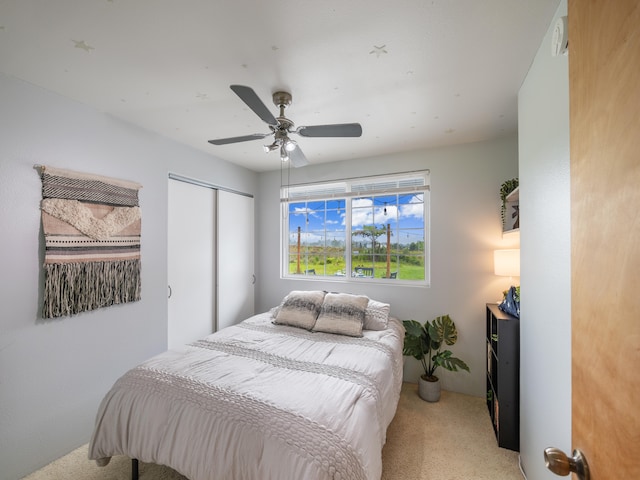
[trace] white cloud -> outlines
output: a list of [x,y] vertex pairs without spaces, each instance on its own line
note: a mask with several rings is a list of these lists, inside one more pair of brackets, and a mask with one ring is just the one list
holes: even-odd
[[400,217],[413,217],[421,219],[424,217],[424,204],[420,203],[403,205],[400,208]]
[[317,212],[313,210],[306,207],[296,207],[292,213],[294,215],[308,215],[316,217],[318,217],[318,216]]
[[373,210],[369,208],[364,208],[360,209],[352,209],[352,226],[359,226],[364,225],[371,224],[373,220]]
[[352,200],[352,208],[363,207],[369,207],[373,206],[373,200],[370,198],[357,198]]

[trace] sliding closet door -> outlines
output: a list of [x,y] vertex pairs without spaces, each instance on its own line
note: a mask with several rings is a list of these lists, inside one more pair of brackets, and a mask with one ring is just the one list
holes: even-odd
[[218,194],[218,323],[218,329],[235,324],[254,314],[254,202],[252,197],[220,190]]
[[169,288],[168,311],[168,348],[174,348],[199,339],[215,331],[216,300],[215,296],[216,248],[216,190],[209,188],[177,180],[169,179],[168,232],[168,274]]

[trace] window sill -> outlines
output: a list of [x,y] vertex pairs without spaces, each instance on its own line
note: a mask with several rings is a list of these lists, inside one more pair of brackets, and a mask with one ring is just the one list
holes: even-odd
[[394,279],[355,277],[350,277],[338,275],[333,276],[313,275],[307,275],[302,274],[298,275],[282,275],[279,277],[283,280],[301,281],[306,282],[310,281],[336,283],[361,284],[393,286],[429,288],[430,286],[427,281]]

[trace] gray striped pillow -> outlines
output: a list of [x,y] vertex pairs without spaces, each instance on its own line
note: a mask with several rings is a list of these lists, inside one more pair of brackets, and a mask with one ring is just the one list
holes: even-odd
[[284,299],[273,322],[277,324],[293,326],[311,330],[315,323],[322,306],[325,295],[325,291],[291,291]]
[[362,331],[365,315],[365,311],[369,301],[368,297],[348,294],[336,293],[329,293],[325,296],[320,313],[313,328],[313,331],[339,334],[357,337],[362,336]]

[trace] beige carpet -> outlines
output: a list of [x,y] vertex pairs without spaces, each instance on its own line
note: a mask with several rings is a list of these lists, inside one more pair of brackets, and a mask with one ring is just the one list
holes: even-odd
[[387,442],[383,450],[383,471],[382,480],[522,480],[518,462],[518,453],[498,447],[487,408],[485,399],[444,391],[439,402],[431,404],[420,399],[417,392],[417,384],[404,383],[396,415],[387,431]]
[[[387,441],[383,451],[383,480],[519,480],[523,479],[518,466],[518,453],[497,447],[484,399],[443,391],[441,400],[437,403],[428,403],[421,400],[417,393],[417,384],[404,383],[397,413],[388,430]],[[130,460],[125,457],[114,457],[108,466],[100,468],[92,461],[87,460],[87,444],[28,476],[24,480],[58,480],[68,478],[83,480],[130,480]],[[186,480],[182,476],[166,467],[140,463],[140,480]]]

